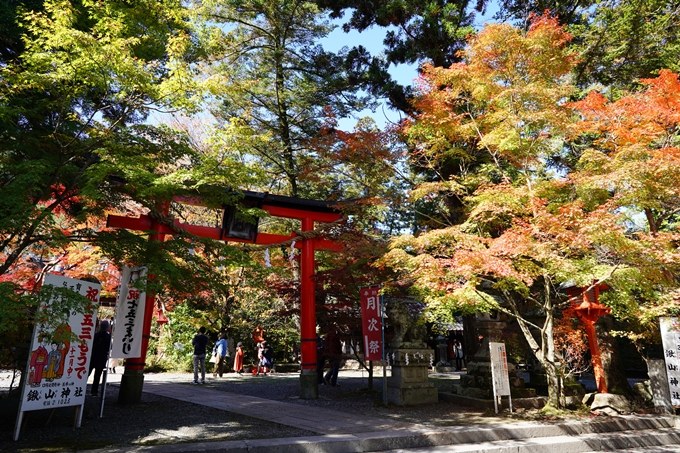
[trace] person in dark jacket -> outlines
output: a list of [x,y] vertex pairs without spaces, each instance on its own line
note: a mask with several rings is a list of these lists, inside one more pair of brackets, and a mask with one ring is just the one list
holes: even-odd
[[200,365],[201,375],[201,384],[205,384],[205,367],[206,347],[208,342],[208,338],[205,334],[206,328],[202,326],[199,329],[199,333],[195,335],[192,341],[192,344],[194,348],[193,361],[194,379],[192,383],[194,384],[198,384],[198,371]]
[[273,367],[273,348],[265,341],[261,341],[261,355],[260,362],[258,368],[257,375],[260,374],[259,370],[262,369],[265,376],[266,376],[268,371],[271,372]]
[[106,368],[110,349],[111,339],[111,335],[109,331],[110,326],[108,320],[101,320],[99,331],[94,335],[92,352],[90,364],[89,375],[93,370],[95,371],[91,390],[91,396],[98,396],[98,390],[102,373],[102,371]]
[[326,374],[324,379],[326,384],[336,386],[340,365],[342,361],[342,344],[335,328],[333,326],[326,335],[325,341],[326,357],[329,363],[330,368]]

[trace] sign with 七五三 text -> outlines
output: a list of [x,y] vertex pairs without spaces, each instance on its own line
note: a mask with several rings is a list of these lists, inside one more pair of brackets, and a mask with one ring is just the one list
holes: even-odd
[[[47,326],[35,325],[29,356],[28,373],[22,395],[21,412],[42,409],[52,409],[65,406],[75,406],[84,404],[91,352],[96,320],[96,306],[99,302],[101,284],[72,279],[58,275],[49,274],[44,277],[43,286],[53,286],[67,288],[86,297],[93,303],[91,311],[84,313],[73,312],[69,316],[67,322],[58,326],[53,336],[47,335]],[[57,303],[52,300],[48,303]],[[47,308],[41,307],[41,311]]]
[[145,277],[147,270],[144,266],[131,268],[126,266],[123,270],[119,295],[114,323],[111,353],[110,357],[120,359],[141,357],[143,324],[146,298],[145,293],[135,287],[135,282],[139,279]]

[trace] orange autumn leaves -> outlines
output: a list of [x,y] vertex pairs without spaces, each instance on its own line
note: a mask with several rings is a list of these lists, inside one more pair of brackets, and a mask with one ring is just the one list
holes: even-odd
[[564,79],[576,62],[575,54],[566,45],[572,37],[552,17],[543,16],[536,18],[526,35],[507,24],[488,25],[477,35],[471,38],[463,54],[464,61],[447,68],[437,68],[430,65],[424,66],[418,87],[420,91],[414,105],[419,114],[406,126],[405,131],[414,144],[416,154],[425,156],[429,159],[439,159],[454,156],[475,160],[477,151],[486,151],[495,159],[502,159],[517,167],[535,164],[536,157],[553,151],[554,144],[549,137],[562,131],[569,121],[570,113],[563,105],[563,101],[572,93],[572,88]]
[[[460,168],[449,177],[425,182],[428,197],[451,196],[451,186],[466,208],[465,222],[438,229],[426,229],[418,237],[404,236],[395,241],[383,263],[405,270],[421,293],[432,301],[455,300],[455,304],[471,304],[476,299],[464,297],[485,281],[490,289],[509,288],[520,297],[531,297],[537,282],[550,281],[553,286],[571,280],[590,282],[594,278],[609,278],[620,268],[637,267],[643,277],[657,283],[665,279],[659,268],[680,269],[675,233],[663,226],[680,212],[678,129],[680,125],[680,85],[676,74],[662,70],[658,78],[642,80],[643,89],[611,103],[595,91],[579,102],[566,102],[576,94],[568,79],[577,58],[568,46],[571,37],[552,17],[536,17],[527,34],[507,25],[490,25],[468,42],[463,62],[447,68],[424,67],[415,107],[419,113],[404,126],[404,135],[410,140],[414,160],[435,172],[456,158]],[[648,223],[637,229],[630,226],[642,218]],[[553,165],[560,157],[567,165]],[[418,187],[412,193],[422,195]]]
[[633,93],[613,102],[608,101],[601,93],[591,92],[584,100],[570,105],[581,113],[583,119],[572,126],[575,132],[593,134],[593,146],[585,151],[581,159],[581,171],[573,176],[581,185],[601,188],[615,192],[614,203],[619,206],[631,206],[644,213],[651,233],[658,233],[665,222],[680,211],[680,185],[677,180],[680,173],[680,155],[678,129],[680,122],[680,85],[678,75],[663,69],[658,78],[640,80],[646,89],[638,93]]

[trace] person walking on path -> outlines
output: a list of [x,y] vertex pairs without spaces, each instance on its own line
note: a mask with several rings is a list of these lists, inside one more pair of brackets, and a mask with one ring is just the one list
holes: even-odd
[[111,335],[109,331],[110,326],[108,320],[102,320],[99,327],[99,331],[94,336],[92,353],[89,372],[88,375],[94,370],[95,371],[91,390],[91,396],[98,396],[98,390],[102,373],[106,367],[111,343]]
[[193,365],[194,377],[193,384],[198,384],[198,371],[200,365],[201,375],[201,384],[205,384],[205,365],[206,349],[208,338],[205,334],[207,328],[200,326],[198,334],[193,337],[192,344],[194,348],[193,361]]
[[263,360],[262,364],[264,369],[264,375],[267,375],[267,371],[272,372],[274,366],[274,362],[273,355],[274,354],[273,349],[266,341],[263,341],[262,344],[263,356]]
[[330,367],[325,376],[325,383],[333,386],[337,386],[337,381],[340,364],[342,360],[342,344],[335,328],[333,326],[327,334],[325,339],[326,355]]
[[216,377],[219,373],[219,377],[223,377],[224,362],[226,362],[226,358],[228,350],[228,345],[225,333],[220,333],[219,338],[215,345],[213,349],[216,359],[213,371],[213,377]]
[[233,367],[235,372],[240,375],[242,375],[244,358],[243,346],[242,342],[238,342],[234,355],[234,363]]
[[257,356],[257,367],[255,371],[255,375],[259,375],[264,359],[264,347],[262,343],[263,342],[258,342],[256,346]]
[[460,341],[456,339],[453,344],[453,355],[455,359],[456,367],[456,371],[461,371],[462,369],[463,355],[463,349],[461,344]]

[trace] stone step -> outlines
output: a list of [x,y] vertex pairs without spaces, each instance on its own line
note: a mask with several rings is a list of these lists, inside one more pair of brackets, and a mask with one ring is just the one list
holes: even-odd
[[467,453],[471,452],[484,453],[586,453],[606,451],[638,451],[651,453],[667,451],[663,448],[667,446],[673,447],[673,451],[680,451],[674,448],[680,448],[680,430],[669,428],[659,429],[612,433],[584,434],[577,436],[570,436],[566,435],[524,439],[517,439],[488,442],[482,442],[419,448],[386,450],[385,453]]
[[[195,443],[107,449],[107,453],[246,453],[254,451],[261,453],[354,453],[377,452],[405,453],[470,452],[493,453],[580,453],[619,450],[629,452],[641,448],[661,447],[667,445],[680,445],[680,422],[674,416],[616,416],[577,421],[563,421],[552,423],[539,423],[527,422],[481,425],[438,427],[417,426],[374,432],[357,432],[353,434],[333,434],[307,437]],[[643,453],[657,453],[665,450],[648,450]],[[104,453],[99,450],[88,453]]]

